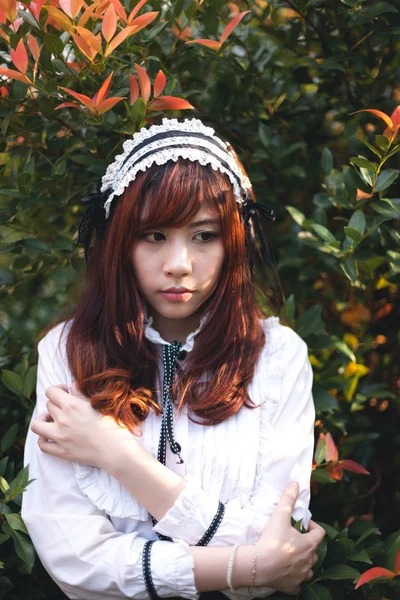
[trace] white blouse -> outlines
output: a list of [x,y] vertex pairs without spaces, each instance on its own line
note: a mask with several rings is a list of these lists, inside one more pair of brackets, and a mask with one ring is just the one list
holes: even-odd
[[[200,595],[195,585],[193,560],[189,547],[196,544],[205,533],[217,511],[219,500],[225,504],[225,513],[221,523],[208,545],[219,547],[253,543],[258,539],[274,509],[287,482],[297,480],[301,490],[292,516],[307,527],[309,520],[310,479],[314,441],[313,432],[315,413],[311,390],[313,377],[306,344],[292,329],[281,324],[277,316],[261,321],[267,337],[248,393],[261,407],[254,409],[241,408],[236,415],[215,426],[203,426],[189,421],[186,408],[174,418],[175,439],[179,442],[184,463],[179,465],[168,444],[166,466],[186,480],[187,485],[165,516],[153,528],[150,514],[113,477],[101,469],[54,457],[41,451],[37,444],[38,436],[28,429],[23,464],[28,465],[31,482],[22,498],[22,516],[42,564],[59,587],[71,599],[97,600],[131,598],[143,600],[148,598],[142,570],[142,549],[147,540],[156,540],[151,553],[151,572],[156,591],[160,597],[180,597],[197,600]],[[31,419],[47,411],[45,389],[53,384],[67,383],[69,391],[73,379],[67,365],[65,344],[68,326],[60,343],[61,351],[57,348],[63,322],[50,331],[38,344],[37,403]],[[157,456],[161,418],[151,412],[142,424],[143,436],[136,439],[153,455]],[[155,344],[167,344],[152,327],[150,318],[146,327],[146,337]],[[247,588],[241,588],[233,594],[227,589],[222,592],[232,600],[250,599]],[[189,335],[182,349],[190,352],[206,316],[197,330]],[[261,598],[270,595],[275,590],[266,587],[254,589]],[[159,540],[155,531],[173,538],[173,543]]]

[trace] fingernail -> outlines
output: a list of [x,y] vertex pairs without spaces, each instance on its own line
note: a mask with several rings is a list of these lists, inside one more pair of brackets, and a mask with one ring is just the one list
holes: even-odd
[[289,490],[297,492],[299,490],[299,486],[297,482],[295,481],[291,481],[290,483],[289,481],[288,488]]

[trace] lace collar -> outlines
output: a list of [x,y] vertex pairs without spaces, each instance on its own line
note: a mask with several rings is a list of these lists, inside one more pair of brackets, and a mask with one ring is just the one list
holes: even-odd
[[[165,341],[161,336],[157,330],[152,326],[153,322],[153,318],[147,315],[147,311],[145,311],[145,326],[144,333],[147,339],[153,343],[158,344],[166,345],[170,345],[170,342]],[[183,345],[182,350],[188,352],[192,351],[194,346],[195,338],[200,331],[207,320],[210,313],[206,313],[201,319],[199,325],[196,330],[190,333],[187,337]]]

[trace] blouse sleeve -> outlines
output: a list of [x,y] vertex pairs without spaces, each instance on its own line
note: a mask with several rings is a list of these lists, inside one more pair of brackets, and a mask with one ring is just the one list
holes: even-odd
[[[307,527],[311,514],[308,508],[310,497],[310,481],[314,443],[314,428],[315,412],[312,394],[312,386],[313,376],[306,343],[291,328],[280,326],[282,342],[278,358],[281,364],[281,378],[279,399],[274,416],[270,417],[267,410],[262,410],[261,436],[270,448],[264,455],[264,463],[258,466],[257,482],[246,506],[240,506],[238,499],[226,502],[224,515],[218,528],[209,542],[208,546],[228,546],[236,543],[251,544],[257,540],[274,510],[285,486],[290,480],[295,480],[299,483],[300,491],[293,514],[296,520],[302,519],[303,526]],[[214,494],[204,491],[192,476],[186,476],[187,485],[171,508],[153,528],[157,532],[171,536],[175,541],[182,540],[191,545],[196,545],[210,525],[218,510],[219,498]],[[249,597],[247,589],[241,589],[234,595],[225,590],[225,594],[232,598],[243,596]],[[263,596],[268,595],[274,591],[270,588],[262,588]],[[262,375],[262,362],[259,366]]]
[[[70,599],[97,600],[131,598],[142,600],[148,599],[142,568],[142,552],[146,539],[139,536],[137,532],[125,533],[116,530],[104,511],[99,510],[80,490],[72,463],[42,452],[37,445],[38,436],[29,428],[25,447],[24,464],[29,466],[30,483],[23,495],[21,513],[41,562],[53,580]],[[151,570],[154,587],[160,597],[181,597],[196,600],[200,597],[195,585],[193,559],[188,544],[178,539],[176,543],[157,541],[153,544],[151,555]],[[52,329],[38,344],[39,353],[37,383],[37,403],[31,419],[46,411],[45,389],[51,385],[70,382],[70,374],[57,351]]]

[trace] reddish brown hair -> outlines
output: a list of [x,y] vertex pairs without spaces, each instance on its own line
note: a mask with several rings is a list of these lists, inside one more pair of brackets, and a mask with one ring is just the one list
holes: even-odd
[[[179,395],[178,411],[186,402],[202,424],[208,425],[220,423],[236,413],[242,406],[255,407],[247,394],[247,387],[253,377],[257,361],[265,340],[260,321],[262,314],[257,304],[248,261],[248,240],[232,187],[227,176],[197,162],[180,159],[161,166],[153,166],[137,177],[120,197],[113,200],[111,211],[103,236],[91,247],[83,293],[72,311],[67,315],[66,322],[69,326],[66,350],[70,370],[83,394],[91,398],[93,407],[114,418],[140,436],[140,424],[151,410],[157,414],[162,412],[155,395],[157,363],[155,347],[144,335],[145,315],[130,257],[132,247],[139,234],[152,228],[185,225],[195,216],[202,204],[211,207],[220,217],[225,256],[219,283],[204,308],[209,314],[207,321],[196,337],[196,343],[185,364],[185,373],[180,375],[177,384]],[[208,383],[200,382],[206,372]]]

